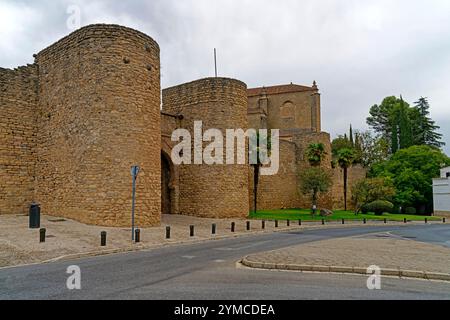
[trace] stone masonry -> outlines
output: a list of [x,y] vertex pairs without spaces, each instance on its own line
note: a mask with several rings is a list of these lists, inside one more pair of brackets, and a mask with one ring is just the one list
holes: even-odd
[[[221,78],[208,78],[163,90],[163,112],[169,113],[181,116],[180,128],[186,128],[194,138],[194,121],[203,121],[203,133],[209,129],[220,129],[224,134],[226,129],[240,129],[247,130],[248,125],[247,114],[247,88],[245,84],[237,80]],[[248,165],[224,165],[181,165],[179,169],[179,213],[189,215],[212,218],[247,217],[249,211],[248,194]]]
[[130,226],[131,190],[131,166],[138,163],[142,168],[137,189],[137,223],[141,226],[157,225],[160,221],[160,73],[159,46],[153,39],[135,30],[113,25],[92,25],[78,30],[36,55],[35,65],[13,71],[2,71],[1,136],[1,213],[24,213],[32,200],[40,203],[44,213],[71,218],[85,223],[110,226]]
[[[280,170],[277,175],[261,177],[258,195],[261,210],[300,207],[309,207],[311,201],[299,193],[299,172],[309,165],[304,153],[309,144],[320,142],[326,146],[327,155],[322,164],[322,169],[332,172],[330,136],[321,129],[321,97],[316,82],[312,86],[286,85],[248,89],[245,83],[238,80],[225,78],[207,78],[162,90],[163,105],[161,110],[160,63],[159,45],[150,37],[138,31],[121,26],[100,24],[83,27],[35,55],[35,63],[12,70],[0,68],[0,214],[25,214],[32,202],[40,203],[44,214],[65,217],[93,225],[126,227],[131,225],[131,166],[138,165],[142,168],[137,182],[136,224],[142,227],[159,226],[162,214],[179,214],[212,218],[246,218],[253,204],[253,169],[248,165],[174,165],[171,160],[171,152],[176,143],[170,139],[173,131],[181,128],[188,129],[193,137],[194,121],[203,121],[203,132],[209,129],[219,129],[225,134],[225,129],[280,129]],[[339,171],[334,169],[334,189],[321,197],[319,203],[322,208],[342,208]],[[354,173],[350,169],[351,185],[366,174],[360,168]]]

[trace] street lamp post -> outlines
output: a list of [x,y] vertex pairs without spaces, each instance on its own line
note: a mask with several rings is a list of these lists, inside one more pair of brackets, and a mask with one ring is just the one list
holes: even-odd
[[136,240],[135,239],[135,207],[136,189],[136,182],[138,174],[139,174],[140,168],[139,166],[134,166],[131,168],[132,180],[132,241]]

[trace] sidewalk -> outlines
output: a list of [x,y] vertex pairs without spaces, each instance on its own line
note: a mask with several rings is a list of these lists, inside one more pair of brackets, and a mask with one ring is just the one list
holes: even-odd
[[300,271],[329,272],[367,274],[367,268],[372,265],[379,266],[382,270],[382,274],[394,276],[442,280],[450,280],[450,248],[442,246],[419,242],[402,238],[386,233],[380,233],[357,237],[328,240],[310,243],[273,251],[255,254],[245,257],[242,262],[246,266],[255,268]]

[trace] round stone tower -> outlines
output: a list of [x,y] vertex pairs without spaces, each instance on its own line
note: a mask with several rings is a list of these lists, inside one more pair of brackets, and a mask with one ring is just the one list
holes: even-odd
[[[246,131],[248,127],[247,112],[247,86],[242,82],[237,80],[224,78],[207,78],[163,90],[163,111],[176,115],[182,116],[181,127],[188,130],[194,139],[194,122],[201,121],[203,133],[209,129],[217,129],[221,131],[224,137],[224,148],[226,144],[226,129],[242,129]],[[226,164],[225,148],[224,149],[223,165],[217,164],[210,165],[202,164],[181,165],[179,172],[180,189],[179,194],[179,210],[181,214],[212,218],[247,217],[249,212],[248,181],[249,165]],[[192,161],[194,161],[194,152],[192,152]],[[204,148],[210,143],[203,143]]]
[[161,203],[160,126],[160,52],[158,44],[150,37],[138,31],[115,25],[90,25],[74,32],[36,55],[39,75],[38,139],[40,143],[37,152],[36,183],[36,199],[41,205],[44,213],[75,219],[84,223],[108,226],[131,226],[132,177],[130,171],[133,164],[142,167],[137,181],[136,224],[141,227],[160,224]]

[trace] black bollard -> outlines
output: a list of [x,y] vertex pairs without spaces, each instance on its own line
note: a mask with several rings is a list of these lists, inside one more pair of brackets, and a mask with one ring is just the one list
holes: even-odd
[[302,226],[302,220],[299,220],[299,226]]
[[217,227],[216,224],[212,224],[212,235],[216,235],[216,231]]
[[41,228],[40,231],[40,243],[45,243],[46,239],[46,230],[45,228]]
[[388,219],[384,218],[384,224],[387,224],[387,220]]
[[363,221],[364,224],[368,223],[367,222],[366,218],[364,218]]
[[407,223],[407,219],[405,217],[404,219],[404,223],[406,224]]
[[287,220],[287,227],[290,227],[290,220]]
[[251,223],[248,221],[247,220],[246,226],[246,230],[249,231],[250,231],[251,227]]
[[195,233],[195,229],[194,225],[191,225],[190,228],[190,237],[194,237]]
[[166,239],[170,239],[171,237],[171,228],[170,226],[166,226]]
[[325,221],[326,220],[322,219],[322,225],[325,225]]
[[235,222],[232,222],[231,225],[231,232],[234,233],[235,231]]
[[428,222],[428,220],[429,219],[425,218],[425,224],[429,223]]
[[346,224],[345,223],[345,219],[342,219],[342,225]]
[[263,219],[262,224],[262,230],[265,230],[265,222]]
[[107,232],[103,231],[102,233],[101,231],[101,245],[102,247],[106,246],[107,240]]
[[275,228],[278,228],[279,224],[278,220],[276,220],[275,223]]
[[141,239],[140,238],[140,229],[136,229],[135,232],[135,243],[140,243]]

